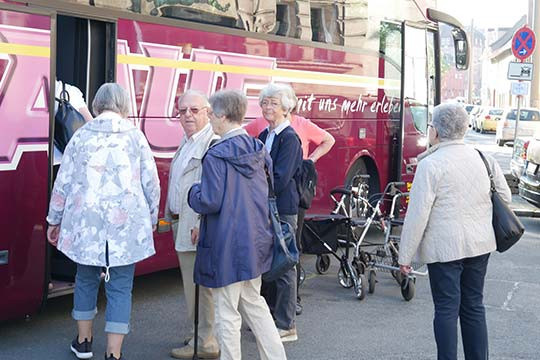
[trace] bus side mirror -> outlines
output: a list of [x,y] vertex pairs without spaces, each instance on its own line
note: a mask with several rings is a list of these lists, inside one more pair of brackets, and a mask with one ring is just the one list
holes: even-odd
[[454,42],[455,58],[456,68],[460,70],[464,70],[468,68],[469,64],[469,47],[466,33],[463,29],[463,25],[455,18],[443,12],[429,8],[427,10],[427,16],[429,20],[438,23],[443,23],[452,27],[452,35]]
[[455,60],[456,68],[460,70],[466,70],[469,65],[469,54],[468,43],[465,31],[459,28],[453,28],[452,31],[453,41],[454,39]]

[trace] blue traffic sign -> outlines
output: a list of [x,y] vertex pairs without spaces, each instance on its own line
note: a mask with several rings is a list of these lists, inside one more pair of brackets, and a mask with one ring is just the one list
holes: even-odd
[[526,26],[525,26],[516,31],[513,37],[512,42],[512,51],[515,57],[521,60],[525,60],[527,58],[531,56],[534,50],[536,41],[534,31]]

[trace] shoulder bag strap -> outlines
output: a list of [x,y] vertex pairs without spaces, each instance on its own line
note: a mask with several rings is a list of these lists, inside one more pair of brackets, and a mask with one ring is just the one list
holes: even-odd
[[66,102],[70,103],[70,96],[66,89],[65,82],[63,81],[61,81],[62,85],[62,90],[60,94],[59,95],[60,100]]
[[269,198],[275,198],[275,193],[274,191],[272,179],[269,173],[268,167],[267,167],[265,163],[265,171],[267,179],[268,187],[269,190],[268,195]]
[[490,169],[490,167],[482,152],[480,150],[476,149],[485,165],[490,181],[491,190],[492,192],[496,192],[495,184],[494,183],[493,179],[493,175]]

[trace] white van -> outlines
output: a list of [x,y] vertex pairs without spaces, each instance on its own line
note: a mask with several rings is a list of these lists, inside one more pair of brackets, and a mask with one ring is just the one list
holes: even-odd
[[[517,115],[517,109],[507,109],[502,116],[503,121],[498,121],[496,132],[496,141],[499,146],[503,146],[507,141],[514,141],[515,122]],[[525,108],[520,110],[520,119],[519,123],[518,136],[532,136],[538,130],[540,130],[540,110],[535,108]]]

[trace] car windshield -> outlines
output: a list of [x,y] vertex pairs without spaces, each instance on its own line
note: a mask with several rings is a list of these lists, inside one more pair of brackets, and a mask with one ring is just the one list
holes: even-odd
[[[540,114],[538,111],[534,110],[520,110],[520,121],[539,121],[540,119]],[[517,109],[513,109],[508,113],[507,118],[509,120],[516,120],[517,114]]]
[[[507,118],[509,120],[516,120],[517,116],[517,109],[513,109],[508,113]],[[526,120],[528,112],[525,110],[521,110],[520,113],[520,121]]]

